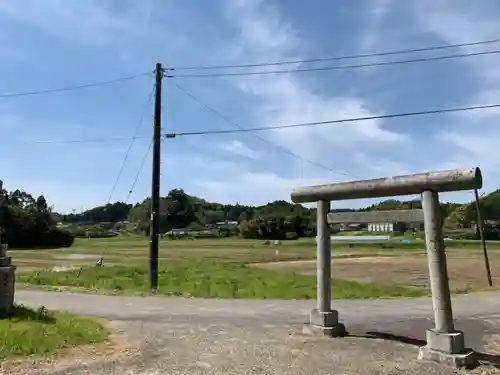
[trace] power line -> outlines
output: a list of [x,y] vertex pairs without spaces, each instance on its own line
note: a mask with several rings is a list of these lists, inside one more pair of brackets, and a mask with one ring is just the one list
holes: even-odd
[[174,138],[180,136],[211,135],[209,134],[224,134],[248,132],[274,130],[325,125],[329,124],[354,122],[383,119],[437,114],[457,112],[487,109],[496,108],[500,108],[500,104],[493,104],[489,105],[484,105],[452,108],[433,110],[409,112],[374,116],[368,116],[352,118],[303,123],[263,127],[259,127],[231,130],[211,130],[194,132],[166,133],[165,138]]
[[138,74],[134,75],[115,79],[111,80],[102,81],[91,83],[64,87],[48,89],[44,89],[33,91],[14,93],[10,93],[0,94],[0,99],[18,97],[31,96],[35,95],[55,93],[59,92],[70,91],[95,87],[123,82],[146,76],[151,75],[151,71]]
[[377,57],[420,52],[442,50],[454,48],[466,47],[491,44],[500,42],[500,39],[492,39],[490,40],[486,40],[457,44],[450,44],[410,49],[406,49],[360,54],[347,55],[321,58],[317,58],[298,60],[294,60],[271,62],[249,64],[229,65],[219,65],[176,67],[169,69],[171,71],[194,70],[230,69],[235,68],[245,68],[273,66],[319,62],[334,61],[373,57]]
[[143,158],[137,173],[133,182],[126,198],[125,203],[129,203],[128,202],[138,180],[150,153],[152,148],[153,142],[153,140],[151,140],[148,149]]
[[294,73],[313,72],[351,69],[373,67],[382,66],[399,65],[411,63],[416,63],[452,59],[488,55],[499,54],[500,50],[490,50],[492,51],[487,51],[471,53],[466,53],[433,57],[402,60],[382,62],[376,62],[351,65],[345,65],[324,67],[296,69],[270,70],[264,71],[219,73],[195,74],[166,75],[167,78],[199,78],[218,77],[241,76],[267,75],[276,74]]
[[[299,155],[286,148],[267,139],[254,134],[254,137],[292,156],[308,163],[312,165],[329,171],[334,173],[356,178],[353,176],[343,171],[336,171],[328,167],[317,162],[306,159]],[[248,130],[235,121],[229,118],[220,112],[199,99],[194,95],[190,92],[181,86],[176,83],[173,83],[176,87],[190,97],[195,101],[211,112],[225,121],[243,131]]]
[[122,141],[142,139],[148,138],[148,136],[136,136],[134,137],[111,137],[105,138],[83,139],[72,139],[50,140],[26,141],[22,141],[22,143],[33,144],[62,144],[85,143],[102,143]]
[[118,173],[112,188],[107,202],[109,204],[118,184],[120,178],[123,172],[125,166],[134,144],[138,133],[143,123],[144,117],[149,106],[154,92],[154,86],[149,95],[146,103],[143,110],[142,110],[139,122],[135,129],[134,133],[125,156]]

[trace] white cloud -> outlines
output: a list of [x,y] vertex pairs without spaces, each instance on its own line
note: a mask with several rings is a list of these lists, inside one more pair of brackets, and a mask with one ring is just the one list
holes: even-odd
[[179,160],[183,160],[182,162],[178,162],[178,164],[191,165],[202,170],[209,170],[210,174],[214,173],[214,176],[218,176],[219,174],[228,176],[230,172],[231,173],[238,170],[243,165],[234,161],[228,160],[214,160],[210,158],[206,157],[199,156],[191,157],[187,157],[183,158],[178,156],[177,159]]
[[[379,114],[368,110],[366,104],[359,98],[345,94],[329,96],[314,91],[306,86],[297,75],[287,74],[259,77],[246,77],[235,81],[239,89],[259,100],[260,105],[255,109],[255,120],[260,125],[276,125],[368,116]],[[304,57],[295,51],[300,50],[301,42],[296,29],[281,16],[276,7],[261,1],[243,0],[236,3],[228,1],[228,18],[239,31],[237,54],[239,58],[248,61],[264,61],[298,59]],[[338,159],[343,152],[360,144],[371,147],[390,142],[400,142],[406,139],[405,135],[384,129],[378,120],[356,123],[346,123],[311,127],[295,128],[273,132],[269,135],[273,141],[304,157],[318,162]]]
[[214,201],[226,203],[232,203],[237,202],[241,204],[265,204],[272,200],[280,200],[282,199],[289,200],[292,189],[302,186],[321,184],[332,182],[327,178],[318,178],[304,179],[296,177],[284,177],[269,171],[251,171],[247,170],[240,164],[235,163],[233,164],[226,163],[223,169],[212,168],[212,162],[207,162],[211,165],[212,178],[202,178],[192,181],[192,185],[195,187],[194,192],[210,201]]
[[[406,134],[385,129],[379,121],[367,121],[358,123],[346,123],[314,127],[288,129],[264,134],[272,141],[307,159],[317,161],[334,169],[338,166],[345,170],[353,171],[352,179],[416,173],[415,166],[421,164],[418,159],[411,165],[387,155],[387,145],[405,146],[416,146]],[[347,93],[326,95],[306,85],[299,75],[282,75],[258,77],[246,77],[232,81],[240,90],[258,103],[254,112],[254,121],[260,126],[285,124],[377,115],[384,113],[369,109],[369,105],[361,99]],[[283,19],[276,8],[261,1],[241,0],[228,5],[228,18],[239,31],[238,46],[227,54],[237,59],[252,62],[295,59],[303,58],[299,52],[302,42],[293,26]],[[444,134],[428,139],[427,148],[436,158],[429,158],[432,164],[426,164],[429,169],[445,169],[480,165],[486,175],[500,162],[492,162],[489,157],[500,138],[500,128],[493,128],[492,121],[498,116],[494,110],[480,114],[489,119],[488,130],[472,130],[470,126],[478,117],[466,120],[475,113],[464,114],[449,118],[460,120],[455,134]],[[230,180],[213,178],[199,183],[207,194],[222,199],[253,196],[262,188],[267,200],[275,197],[288,197],[292,188],[317,183],[338,182],[339,178],[317,170],[299,174],[285,175],[268,172],[249,172],[241,168],[232,170]],[[449,3],[450,9],[442,8],[450,22],[461,22],[461,26],[452,26],[450,32],[442,17],[424,12],[421,22],[416,34],[443,31],[438,37],[452,43],[462,43],[467,41],[492,38],[492,32],[471,36],[469,32],[479,20],[461,12],[455,5]],[[481,90],[471,89],[470,101],[494,101],[498,91],[492,89],[489,83],[497,74],[498,65],[487,59],[476,62],[464,58],[477,75]],[[373,23],[369,25],[375,31],[381,24],[389,9],[391,2],[380,1],[373,13]],[[428,22],[434,22],[431,29]],[[487,22],[488,28],[494,24]]]
[[125,1],[121,4],[111,0],[102,1],[92,0],[79,1],[47,0],[42,2],[35,0],[0,1],[0,15],[34,26],[58,38],[64,38],[73,42],[77,40],[88,44],[98,44],[122,41],[129,38],[142,37],[150,34],[151,26],[152,2],[148,0],[137,2]]
[[223,143],[216,145],[217,149],[231,153],[240,156],[252,159],[259,159],[259,153],[247,146],[243,143],[237,140],[233,140],[227,143]]
[[363,31],[361,42],[361,49],[365,51],[371,51],[379,42],[380,35],[378,31],[381,27],[393,4],[393,0],[370,0],[365,16],[366,20],[365,27]]
[[[415,3],[417,19],[424,31],[433,33],[438,37],[448,43],[453,44],[467,43],[473,41],[488,40],[498,38],[500,27],[498,23],[498,14],[496,10],[490,11],[497,3],[493,1],[485,1],[479,7],[477,3],[464,0],[443,0],[433,1],[428,0]],[[500,78],[500,68],[498,55],[492,55],[462,60],[463,64],[473,68],[479,84],[483,85],[483,89],[499,87],[495,84]],[[465,47],[466,52],[474,52],[488,50],[498,50],[499,44]]]
[[493,155],[498,148],[498,140],[476,133],[468,132],[470,133],[447,132],[449,133],[443,133],[437,136],[442,140],[450,142],[464,150],[470,153],[475,155],[480,156],[484,153],[489,153],[487,154]]
[[373,172],[372,178],[384,177],[387,176],[387,171],[390,171],[391,175],[405,175],[417,172],[413,170],[408,166],[396,160],[392,160],[388,158],[378,158],[375,164],[366,153],[356,152],[351,156],[360,164],[369,165]]
[[[385,157],[378,159],[377,155],[367,155],[372,150],[384,152],[386,144],[403,144],[409,141],[405,134],[384,129],[378,120],[353,123],[344,123],[313,127],[294,128],[258,134],[307,160],[311,160],[331,168],[335,173],[325,172],[300,159],[294,164],[287,166],[291,159],[284,154],[282,158],[273,160],[266,158],[267,162],[252,166],[225,161],[215,162],[205,159],[193,162],[200,167],[210,165],[210,174],[199,175],[197,180],[192,182],[193,192],[212,201],[250,203],[262,203],[276,199],[289,199],[292,189],[302,186],[337,182],[383,175],[402,174],[408,170],[402,164]],[[229,81],[255,104],[252,113],[255,126],[267,126],[378,115],[383,113],[370,111],[363,100],[345,93],[334,95],[325,95],[306,86],[299,76],[282,74],[262,77],[246,77]],[[297,52],[302,43],[295,28],[283,18],[276,8],[266,2],[255,0],[228,1],[227,19],[239,32],[235,48],[229,48],[228,54],[237,62],[256,62],[304,58]],[[234,141],[221,148],[250,157],[255,153],[249,153],[241,142]],[[362,201],[345,203],[354,206],[364,205]]]
[[[327,175],[312,177],[284,176],[268,171],[247,171],[241,164],[235,163],[216,164],[215,168],[211,168],[212,178],[201,178],[191,181],[189,193],[203,197],[209,201],[234,204],[235,203],[257,205],[265,204],[274,200],[290,200],[291,193],[294,189],[306,186],[319,185],[344,181],[346,179],[333,179]],[[374,199],[360,199],[335,202],[333,204],[336,208],[351,207],[363,207],[374,203]],[[211,161],[205,161],[205,170],[207,164],[213,165]],[[305,206],[313,207],[314,203]],[[199,164],[200,169],[204,168]],[[415,197],[406,197],[410,199]]]
[[[485,185],[491,189],[497,188],[500,183],[500,179],[497,172],[500,165],[500,159],[493,157],[500,143],[500,110],[493,109],[478,111],[466,112],[453,116],[454,132],[440,133],[435,137],[444,143],[442,148],[446,150],[450,166],[481,166],[485,178]],[[449,0],[429,1],[415,3],[415,14],[423,32],[430,32],[446,42],[454,44],[497,38],[500,33],[500,26],[498,22],[498,3],[494,1],[485,1],[479,6],[476,2]],[[493,104],[500,102],[500,58],[497,54],[492,56],[463,59],[464,71],[472,75],[470,82],[470,94],[466,105]],[[465,51],[480,51],[498,49],[498,45],[464,48]]]
[[498,158],[494,157],[497,152],[500,139],[500,130],[493,136],[489,136],[482,133],[476,132],[471,129],[453,132],[443,133],[439,133],[436,137],[439,141],[444,142],[445,148],[451,151],[447,164],[442,167],[453,168],[459,168],[480,166],[484,175],[485,186],[488,190],[497,189],[499,181],[497,172],[500,165]]

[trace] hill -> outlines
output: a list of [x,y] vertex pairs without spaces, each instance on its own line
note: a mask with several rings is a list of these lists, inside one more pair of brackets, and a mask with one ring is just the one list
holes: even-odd
[[[223,222],[249,222],[258,218],[277,219],[296,217],[302,218],[308,225],[311,221],[313,211],[298,204],[293,204],[283,201],[275,201],[262,206],[231,205],[209,202],[201,198],[188,195],[181,189],[174,189],[166,196],[161,198],[160,203],[159,223],[160,231],[164,233],[173,229],[186,228],[193,226],[210,227]],[[146,199],[131,209],[128,217],[129,221],[137,224],[138,229],[145,232],[149,231],[150,200]]]

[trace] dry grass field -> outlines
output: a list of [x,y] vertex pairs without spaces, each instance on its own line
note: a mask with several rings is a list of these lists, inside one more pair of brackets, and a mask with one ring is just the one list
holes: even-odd
[[[382,285],[391,285],[428,287],[429,283],[427,259],[424,252],[417,254],[409,254],[394,256],[387,255],[379,256],[362,255],[358,257],[333,258],[332,266],[332,277]],[[456,293],[463,293],[488,288],[483,253],[474,249],[469,251],[447,249],[448,272],[452,291]],[[316,264],[314,260],[305,261],[291,261],[254,264],[256,266],[272,270],[283,270],[305,274],[316,274]],[[500,285],[500,251],[490,251],[489,256],[492,275],[494,285]]]

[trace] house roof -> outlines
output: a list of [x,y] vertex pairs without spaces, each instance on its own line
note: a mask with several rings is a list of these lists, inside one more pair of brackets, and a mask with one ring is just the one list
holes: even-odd
[[330,213],[326,216],[329,223],[347,223],[351,224],[372,223],[402,222],[412,223],[410,222],[423,222],[424,219],[423,210],[419,209],[413,210],[394,210],[378,211],[356,212],[342,212]]

